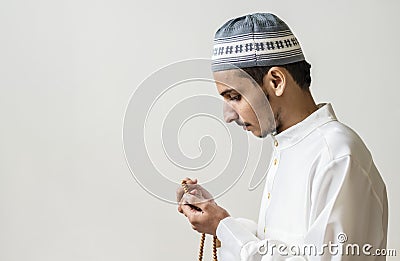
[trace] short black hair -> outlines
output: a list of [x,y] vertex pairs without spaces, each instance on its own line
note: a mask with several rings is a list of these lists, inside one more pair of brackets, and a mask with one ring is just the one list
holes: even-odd
[[261,66],[242,68],[243,72],[244,71],[253,78],[255,82],[257,82],[261,87],[263,84],[263,79],[264,77],[272,67],[281,67],[286,69],[290,73],[294,80],[300,87],[303,90],[308,91],[311,83],[311,74],[310,72],[311,66],[306,60],[298,62],[283,65],[271,66]]

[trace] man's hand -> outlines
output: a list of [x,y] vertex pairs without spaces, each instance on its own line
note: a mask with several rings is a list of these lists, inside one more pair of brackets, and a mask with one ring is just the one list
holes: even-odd
[[[182,190],[178,189],[177,194],[177,199],[179,203],[178,211],[186,216],[191,224],[193,229],[201,233],[205,233],[213,235],[216,235],[216,230],[218,226],[220,221],[225,218],[230,216],[228,212],[224,209],[218,206],[213,199],[210,193],[201,186],[197,184],[197,180],[192,180],[186,177],[185,181],[188,186],[189,190],[189,194],[184,195],[183,188]],[[196,210],[193,206],[194,206],[202,211]]]
[[227,217],[229,217],[229,213],[224,209],[220,207],[214,202],[208,201],[196,204],[192,204],[199,208],[203,211],[197,211],[187,205],[182,205],[181,209],[183,213],[188,219],[192,226],[192,228],[200,233],[205,233],[213,235],[216,235],[216,230],[221,220]]
[[[185,192],[184,191],[182,187],[179,187],[176,192],[176,194],[177,202],[179,203],[178,208],[178,212],[183,213],[181,206],[182,200],[182,198]],[[181,181],[185,181],[189,189],[189,192],[193,193],[197,191],[193,191],[193,187],[197,186],[197,179],[195,179],[191,180],[190,178],[186,178]]]

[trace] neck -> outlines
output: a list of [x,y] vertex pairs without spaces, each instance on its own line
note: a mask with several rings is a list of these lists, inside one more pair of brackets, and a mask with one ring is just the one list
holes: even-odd
[[302,121],[318,109],[318,107],[315,102],[310,92],[311,91],[304,91],[300,90],[298,94],[292,97],[292,99],[287,99],[284,106],[284,110],[282,109],[277,116],[279,123],[277,130],[279,133],[285,130]]

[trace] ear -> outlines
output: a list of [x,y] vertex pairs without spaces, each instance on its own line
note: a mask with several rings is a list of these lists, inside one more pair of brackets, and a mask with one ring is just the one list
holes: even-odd
[[272,67],[264,77],[264,83],[266,83],[269,90],[277,96],[282,96],[285,90],[286,84],[286,76],[283,70],[283,68],[277,67]]

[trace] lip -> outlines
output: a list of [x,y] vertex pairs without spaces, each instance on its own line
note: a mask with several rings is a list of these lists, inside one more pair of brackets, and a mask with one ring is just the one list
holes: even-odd
[[237,124],[243,128],[243,130],[249,131],[249,127],[252,125],[247,123],[241,122],[236,122]]

